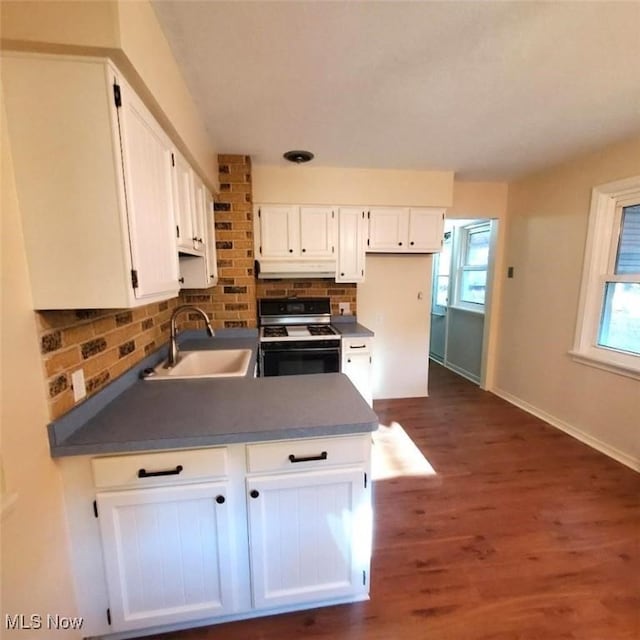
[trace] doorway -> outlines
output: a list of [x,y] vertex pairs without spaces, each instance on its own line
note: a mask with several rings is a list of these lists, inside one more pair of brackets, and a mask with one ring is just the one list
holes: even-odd
[[491,288],[498,221],[490,219],[456,220],[445,220],[444,244],[441,253],[434,256],[431,316],[431,326],[429,355],[431,359],[483,387],[486,367],[486,339],[491,303]]

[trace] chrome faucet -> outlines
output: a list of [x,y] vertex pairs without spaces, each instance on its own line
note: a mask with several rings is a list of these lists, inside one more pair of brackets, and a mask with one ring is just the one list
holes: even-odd
[[201,308],[191,305],[183,305],[177,307],[172,314],[170,322],[170,337],[167,364],[166,362],[165,368],[170,368],[176,365],[178,358],[178,348],[176,339],[177,335],[176,319],[182,312],[192,311],[197,313],[202,316],[206,324],[206,328],[207,334],[212,338],[215,334],[207,315]]

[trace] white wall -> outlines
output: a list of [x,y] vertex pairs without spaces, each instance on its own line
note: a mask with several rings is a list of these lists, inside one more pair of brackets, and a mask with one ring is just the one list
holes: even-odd
[[428,256],[423,256],[368,254],[366,260],[366,281],[358,285],[358,320],[375,332],[373,364],[373,399],[387,398],[423,397],[428,395],[428,364],[432,258]]
[[591,193],[593,186],[640,174],[640,137],[581,156],[563,164],[520,179],[509,186],[508,227],[506,250],[506,264],[515,266],[514,279],[509,279],[502,273],[503,302],[500,309],[500,332],[496,378],[496,391],[630,465],[640,469],[640,381],[574,362],[568,352],[572,347],[576,322]]
[[[2,189],[1,214],[2,264],[1,365],[0,369],[1,409],[0,447],[4,476],[2,502],[14,501],[10,509],[2,514],[1,533],[1,627],[5,628],[5,615],[26,614],[76,616],[75,599],[70,572],[64,501],[59,470],[50,456],[46,428],[48,416],[35,316],[32,307],[20,217],[4,108],[2,104]],[[70,638],[81,637],[77,632],[51,630],[31,634],[49,638]],[[29,633],[15,633],[16,637],[27,637]]]

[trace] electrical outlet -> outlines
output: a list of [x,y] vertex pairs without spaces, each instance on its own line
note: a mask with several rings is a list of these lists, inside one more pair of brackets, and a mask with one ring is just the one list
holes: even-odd
[[340,315],[351,315],[350,304],[349,302],[340,302],[339,305],[339,311]]
[[74,400],[76,402],[86,397],[86,389],[83,369],[80,369],[72,373],[71,377]]

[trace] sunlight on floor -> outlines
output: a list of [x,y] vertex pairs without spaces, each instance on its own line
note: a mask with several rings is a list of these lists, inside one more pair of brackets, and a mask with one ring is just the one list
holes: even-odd
[[374,481],[406,476],[436,476],[436,471],[408,435],[399,423],[393,422],[388,426],[380,424],[379,429],[373,433],[372,472]]

